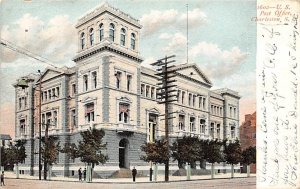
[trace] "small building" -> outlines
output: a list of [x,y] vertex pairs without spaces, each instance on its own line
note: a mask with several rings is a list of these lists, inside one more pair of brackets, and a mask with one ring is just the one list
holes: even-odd
[[[241,146],[242,150],[243,150],[251,146],[256,146],[256,112],[252,113],[254,114],[249,114],[245,115],[245,120],[240,127],[240,138]],[[251,164],[250,167],[250,172],[252,173],[256,173],[256,164]],[[242,172],[246,172],[246,166],[243,166],[242,171]]]

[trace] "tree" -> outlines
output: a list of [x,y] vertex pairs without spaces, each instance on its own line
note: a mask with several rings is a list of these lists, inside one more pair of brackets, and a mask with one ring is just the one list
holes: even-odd
[[155,142],[151,143],[143,143],[145,144],[141,146],[141,150],[146,154],[141,156],[141,159],[147,162],[152,162],[160,164],[165,163],[167,162],[170,156],[170,154],[167,150],[167,141],[164,139],[160,139],[162,140],[155,140]]
[[24,162],[26,157],[27,157],[26,152],[25,146],[26,142],[26,140],[16,140],[14,144],[10,143],[9,148],[5,149],[6,152],[5,153],[7,165],[8,165],[8,162],[11,165],[16,165],[16,170],[17,178],[19,178],[19,169],[18,164]]
[[199,141],[197,137],[185,136],[182,138],[180,138],[175,141],[171,147],[172,155],[175,161],[176,160],[181,163],[187,163],[191,164],[199,160],[199,155],[201,150],[199,147]]
[[231,164],[231,178],[235,177],[234,176],[234,164],[236,164],[240,163],[242,159],[242,155],[241,148],[239,140],[235,140],[235,142],[231,143],[232,142],[227,142],[227,140],[225,140],[224,143],[224,149],[225,161],[229,164]]
[[190,168],[191,164],[195,164],[196,161],[200,159],[200,157],[199,157],[201,149],[199,145],[199,141],[197,137],[185,136],[182,138],[180,138],[175,141],[171,147],[172,155],[172,156],[174,159],[174,161],[177,160],[179,164],[179,166],[182,166],[182,163],[187,163],[187,179],[190,180]]
[[222,145],[223,143],[217,140],[204,140],[200,142],[203,150],[203,158],[208,162],[212,164],[211,167],[211,177],[213,180],[214,176],[214,163],[219,163],[223,161],[224,160],[223,155],[221,151]]
[[242,161],[241,161],[242,163],[247,165],[247,175],[249,178],[250,174],[250,164],[255,163],[256,163],[256,148],[255,146],[253,147],[251,146],[242,151]]
[[160,140],[156,140],[153,142],[148,143],[144,143],[141,147],[141,150],[146,153],[140,157],[143,160],[147,162],[153,162],[155,167],[154,168],[154,179],[156,182],[157,176],[157,164],[164,164],[168,163],[170,156],[170,151],[166,150],[171,148],[168,148],[168,143],[166,139],[162,139]]
[[41,154],[42,154],[42,159],[44,163],[44,178],[46,181],[47,177],[48,166],[52,166],[54,162],[55,164],[56,162],[59,154],[60,148],[60,144],[61,143],[57,142],[58,138],[54,136],[49,136],[51,137],[48,137],[47,141],[43,140],[42,139],[43,143]]
[[69,157],[73,159],[78,158],[83,162],[88,164],[87,175],[87,177],[88,181],[92,181],[92,170],[95,165],[103,164],[109,159],[107,155],[102,154],[101,150],[106,149],[106,144],[102,144],[102,140],[105,135],[105,134],[104,130],[98,130],[94,128],[80,133],[82,138],[77,145],[73,143],[71,144],[66,144],[64,148],[60,152],[67,153]]

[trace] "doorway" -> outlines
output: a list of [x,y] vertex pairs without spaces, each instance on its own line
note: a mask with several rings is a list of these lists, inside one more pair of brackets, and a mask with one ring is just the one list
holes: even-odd
[[127,139],[122,139],[121,141],[120,139],[119,146],[119,167],[122,168],[129,168],[128,152],[128,143],[129,143]]

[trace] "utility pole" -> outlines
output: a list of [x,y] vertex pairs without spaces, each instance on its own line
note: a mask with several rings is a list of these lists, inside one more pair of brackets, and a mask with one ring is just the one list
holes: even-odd
[[[175,60],[170,60],[170,59],[175,57],[175,55],[171,55],[173,56],[166,57],[157,61],[157,62],[151,64],[152,66],[156,66],[159,68],[157,69],[158,73],[154,75],[156,75],[160,77],[158,85],[160,86],[158,89],[159,92],[157,94],[160,100],[158,103],[161,104],[165,104],[165,115],[164,113],[165,119],[165,138],[167,145],[167,150],[168,154],[167,159],[165,163],[165,181],[168,182],[169,180],[169,119],[173,119],[173,117],[169,117],[170,112],[169,111],[169,107],[170,103],[177,100],[177,89],[171,89],[173,88],[177,86],[178,85],[171,84],[177,81],[175,80],[171,80],[171,78],[176,77],[174,69],[176,67],[173,65],[168,65],[173,62],[174,64]],[[175,92],[176,92],[176,94],[171,94]],[[176,99],[172,98],[176,96]]]

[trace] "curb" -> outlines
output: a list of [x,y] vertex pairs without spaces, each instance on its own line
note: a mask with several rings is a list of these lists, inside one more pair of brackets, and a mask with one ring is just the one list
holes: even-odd
[[[149,182],[151,181],[134,182],[130,181],[131,182],[112,182],[98,181],[90,182],[89,184],[125,184],[145,184],[162,183],[180,182],[186,182],[201,181],[201,180],[205,181],[210,180],[210,181],[215,180],[223,180],[228,179],[226,180],[235,179],[241,179],[254,178],[257,176],[251,176],[249,177],[243,177],[225,178],[216,178],[212,179],[206,178],[200,179],[182,180],[174,180],[166,182],[164,181],[155,181]],[[83,182],[68,180],[58,180],[52,179],[50,180],[42,180],[40,181],[48,182],[57,181],[64,182],[68,182],[85,183],[89,183],[87,182]],[[18,178],[20,179],[8,177],[5,179],[13,179],[20,180],[18,179],[27,180],[34,180],[39,181],[39,179],[29,178]]]

